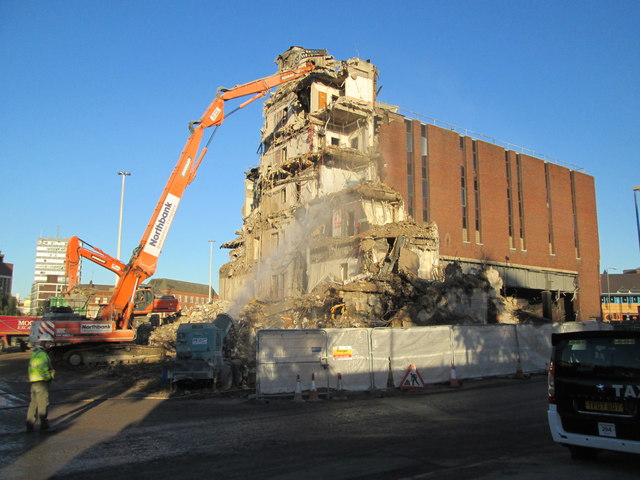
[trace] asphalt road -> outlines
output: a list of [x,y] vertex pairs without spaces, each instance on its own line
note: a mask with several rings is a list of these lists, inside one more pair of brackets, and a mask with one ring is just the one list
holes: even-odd
[[189,396],[167,399],[145,397],[125,389],[115,380],[79,380],[66,376],[53,388],[51,418],[58,431],[52,434],[23,433],[27,386],[22,372],[26,358],[24,354],[0,355],[0,479],[150,479],[159,480],[184,478],[259,479],[441,479],[445,480],[518,478],[523,479],[578,478],[582,480],[639,478],[640,458],[606,451],[592,461],[572,461],[567,450],[551,442],[546,421],[546,379],[540,375],[526,380],[492,379],[467,382],[459,389],[431,385],[425,392],[352,393],[347,400],[294,403],[288,398],[255,401],[241,396]]

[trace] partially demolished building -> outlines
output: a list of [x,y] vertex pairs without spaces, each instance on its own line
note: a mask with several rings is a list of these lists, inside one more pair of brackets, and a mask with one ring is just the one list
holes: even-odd
[[[266,328],[401,325],[445,323],[454,312],[461,321],[483,322],[500,320],[504,312],[500,293],[514,295],[514,306],[533,305],[533,314],[556,320],[589,319],[599,311],[585,295],[598,298],[598,256],[593,179],[584,174],[401,116],[397,108],[376,101],[378,71],[372,63],[356,58],[339,62],[324,51],[293,47],[275,59],[281,72],[311,59],[319,68],[303,79],[279,87],[265,103],[259,166],[246,173],[242,228],[236,239],[222,246],[229,249],[231,260],[220,269],[220,296],[236,305],[231,314],[259,310]],[[451,294],[452,284],[466,294]],[[564,248],[567,237],[574,248]]]

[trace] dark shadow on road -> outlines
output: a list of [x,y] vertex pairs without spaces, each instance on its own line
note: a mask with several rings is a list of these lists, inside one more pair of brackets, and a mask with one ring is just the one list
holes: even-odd
[[[40,432],[37,426],[35,432],[26,433],[25,420],[29,399],[29,383],[27,379],[27,369],[30,354],[0,354],[0,379],[11,379],[3,384],[12,391],[3,393],[23,400],[25,404],[0,409],[0,422],[2,434],[0,445],[0,479],[25,478],[32,480],[39,478],[48,478],[64,465],[71,462],[83,449],[83,438],[76,442],[73,437],[78,435],[72,430],[79,428],[80,436],[87,435],[94,441],[96,436],[87,420],[87,415],[100,408],[105,408],[105,404],[115,397],[131,405],[144,401],[144,389],[161,390],[160,379],[163,365],[129,365],[73,369],[56,364],[56,377],[50,388],[50,398],[49,419],[56,432],[52,433]],[[144,379],[134,372],[144,370]],[[105,435],[110,436],[113,432],[107,431]],[[98,442],[103,437],[97,436]]]

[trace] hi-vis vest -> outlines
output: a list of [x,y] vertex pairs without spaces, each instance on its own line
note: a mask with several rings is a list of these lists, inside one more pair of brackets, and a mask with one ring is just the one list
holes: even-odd
[[52,371],[49,357],[45,350],[41,347],[36,347],[33,352],[30,358],[28,372],[30,382],[49,381],[53,379]]

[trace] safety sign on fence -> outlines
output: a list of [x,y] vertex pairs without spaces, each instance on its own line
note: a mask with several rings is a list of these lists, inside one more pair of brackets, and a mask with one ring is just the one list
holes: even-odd
[[425,383],[422,377],[414,364],[411,364],[402,380],[400,385],[400,389],[410,390],[423,389],[425,388]]
[[347,360],[352,359],[353,355],[353,350],[351,346],[333,346],[333,360]]

